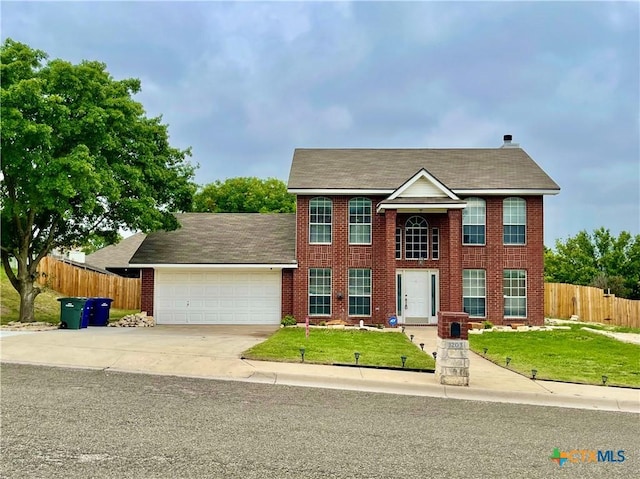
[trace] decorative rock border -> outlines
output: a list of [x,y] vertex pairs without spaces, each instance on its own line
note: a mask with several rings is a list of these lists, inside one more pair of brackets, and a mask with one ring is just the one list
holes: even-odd
[[58,329],[60,324],[55,324],[44,322],[35,322],[25,323],[17,321],[13,321],[1,326],[0,329],[4,330],[17,331],[44,331]]

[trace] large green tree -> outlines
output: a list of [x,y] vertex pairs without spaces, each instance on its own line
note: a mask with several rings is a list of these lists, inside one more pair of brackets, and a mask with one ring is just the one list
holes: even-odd
[[618,296],[636,299],[640,299],[640,235],[632,236],[629,232],[623,231],[616,237],[607,229],[601,227],[590,234],[583,230],[576,235],[564,241],[557,239],[554,250],[545,247],[545,281],[594,286],[609,290]]
[[219,180],[202,187],[194,196],[194,211],[201,212],[227,213],[232,212],[288,213],[295,212],[296,205],[295,196],[287,192],[286,184],[282,181],[274,178],[270,178],[265,180],[253,177],[239,177],[227,179],[223,182]]
[[[141,89],[138,79],[114,80],[103,63],[89,61],[73,64],[59,59],[48,61],[46,53],[8,39],[0,46],[2,183],[0,187],[1,225],[1,257],[3,266],[13,286],[20,294],[20,321],[34,321],[34,301],[40,290],[35,283],[39,263],[53,248],[81,246],[91,239],[103,238],[107,242],[115,242],[120,228],[145,231],[178,228],[173,212],[190,209],[195,187],[192,182],[194,169],[186,159],[190,152],[169,146],[167,127],[159,118],[148,118],[141,104],[132,98]],[[9,266],[12,257],[17,265],[15,271]]]

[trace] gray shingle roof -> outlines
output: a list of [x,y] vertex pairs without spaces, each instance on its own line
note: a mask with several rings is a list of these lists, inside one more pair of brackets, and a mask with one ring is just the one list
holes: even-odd
[[131,259],[131,264],[296,264],[295,251],[295,214],[223,213],[187,213],[175,215],[182,226],[176,231],[160,231],[149,234]]
[[522,148],[504,148],[466,149],[295,149],[288,185],[288,189],[370,189],[395,190],[422,168],[426,170],[451,190],[482,189],[532,189],[559,190],[559,186],[545,173]]
[[146,237],[145,233],[137,233],[129,237],[122,239],[119,243],[102,248],[90,254],[85,257],[85,263],[104,270],[108,268],[127,268],[129,265],[129,261],[132,256]]

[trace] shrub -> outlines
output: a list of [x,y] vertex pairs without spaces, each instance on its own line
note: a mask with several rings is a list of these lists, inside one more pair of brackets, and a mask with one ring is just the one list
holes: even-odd
[[321,321],[317,324],[320,326],[326,326],[326,321]]
[[296,326],[297,322],[294,316],[290,315],[286,315],[281,321],[281,324],[284,326]]
[[493,328],[493,323],[491,321],[485,320],[483,323],[484,329],[489,329]]

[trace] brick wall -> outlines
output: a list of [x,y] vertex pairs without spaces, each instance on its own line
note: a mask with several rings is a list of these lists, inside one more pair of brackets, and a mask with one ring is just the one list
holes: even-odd
[[[542,325],[544,320],[543,244],[543,197],[525,197],[527,218],[526,245],[504,246],[503,241],[503,201],[505,197],[486,197],[486,246],[461,246],[462,269],[484,269],[486,273],[486,319],[496,324],[508,324],[512,322],[526,322],[532,325]],[[503,274],[504,269],[524,269],[527,274],[527,317],[523,319],[504,319]],[[460,309],[450,307],[449,310],[456,311]]]
[[[371,197],[373,210],[372,227],[372,244],[366,246],[348,245],[348,196],[333,196],[333,225],[331,245],[309,245],[308,213],[309,197],[299,196],[297,200],[297,249],[298,269],[292,273],[292,310],[295,317],[301,322],[308,313],[308,268],[321,267],[332,268],[331,319],[341,319],[354,324],[363,318],[366,322],[383,323],[396,310],[395,269],[425,268],[439,270],[440,311],[462,311],[462,269],[486,269],[487,291],[487,319],[499,325],[515,320],[504,320],[503,269],[523,269],[527,271],[527,318],[523,321],[533,325],[542,324],[544,315],[543,250],[543,197],[527,197],[527,236],[525,246],[503,246],[502,205],[504,197],[486,197],[486,246],[462,246],[462,210],[449,210],[447,214],[437,213],[421,214],[429,224],[429,244],[431,245],[431,228],[439,227],[440,245],[440,258],[434,261],[430,256],[421,265],[416,261],[395,259],[395,226],[402,227],[404,240],[404,223],[413,214],[400,213],[390,210],[382,214],[375,214],[375,207],[382,197]],[[372,268],[372,317],[360,318],[348,316],[348,268]],[[313,323],[328,319],[327,317],[310,317]],[[337,293],[342,293],[343,299],[337,299]]]
[[146,311],[148,315],[153,316],[154,312],[154,269],[150,268],[143,268],[141,271],[141,311]]
[[281,279],[281,298],[282,303],[281,310],[281,318],[294,313],[293,312],[293,269],[283,269]]

